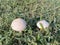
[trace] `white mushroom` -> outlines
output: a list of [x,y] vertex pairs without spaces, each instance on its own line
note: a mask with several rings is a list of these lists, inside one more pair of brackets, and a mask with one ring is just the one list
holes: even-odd
[[[37,22],[37,26],[38,28],[42,29],[42,26],[43,26],[43,28],[45,29],[45,28],[48,28],[49,27],[49,23],[46,20],[42,20]],[[43,25],[41,26],[41,25]]]
[[26,21],[20,18],[16,18],[18,19],[13,20],[11,26],[13,30],[21,32],[22,31],[26,28],[26,23],[27,25]]

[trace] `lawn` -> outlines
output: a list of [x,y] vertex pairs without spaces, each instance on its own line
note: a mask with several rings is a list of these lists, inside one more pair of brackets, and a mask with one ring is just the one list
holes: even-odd
[[[0,45],[60,45],[60,0],[0,0]],[[22,18],[27,22],[27,26],[25,30],[21,32],[14,31],[11,27],[11,22],[15,19],[17,18]],[[39,21],[40,20],[47,20],[45,21],[49,22],[50,26],[49,25],[48,29],[44,29],[47,31],[43,33],[44,30],[43,29],[41,33],[41,30],[38,29],[36,25],[37,21]]]

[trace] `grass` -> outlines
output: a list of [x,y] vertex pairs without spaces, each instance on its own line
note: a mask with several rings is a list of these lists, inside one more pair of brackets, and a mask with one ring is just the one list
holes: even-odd
[[[60,0],[0,0],[0,45],[60,45]],[[24,31],[20,33],[20,32],[13,31],[10,26],[12,21],[13,20],[17,18],[21,18],[25,19],[27,23],[27,27]],[[43,19],[49,22],[50,24],[49,28],[45,30],[47,31],[43,33],[36,27],[36,25],[37,21],[42,20],[43,20]]]

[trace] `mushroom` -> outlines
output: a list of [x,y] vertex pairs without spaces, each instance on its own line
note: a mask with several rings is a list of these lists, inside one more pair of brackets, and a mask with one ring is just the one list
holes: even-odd
[[27,25],[26,21],[20,18],[16,18],[18,19],[13,20],[11,24],[11,26],[13,30],[21,32],[22,31],[26,28],[26,23]]
[[45,29],[49,27],[49,23],[45,20],[42,20],[37,22],[37,27],[40,29],[44,28]]

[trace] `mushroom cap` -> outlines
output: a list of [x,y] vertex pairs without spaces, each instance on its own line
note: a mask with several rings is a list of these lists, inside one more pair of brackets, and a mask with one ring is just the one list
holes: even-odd
[[[44,29],[48,27],[49,27],[49,23],[45,20],[42,20],[37,22],[37,27],[41,29],[43,25],[43,27]],[[42,26],[41,25],[42,23]]]
[[13,20],[11,24],[11,26],[13,30],[21,32],[22,31],[26,28],[26,21],[20,18],[16,18],[18,19]]

